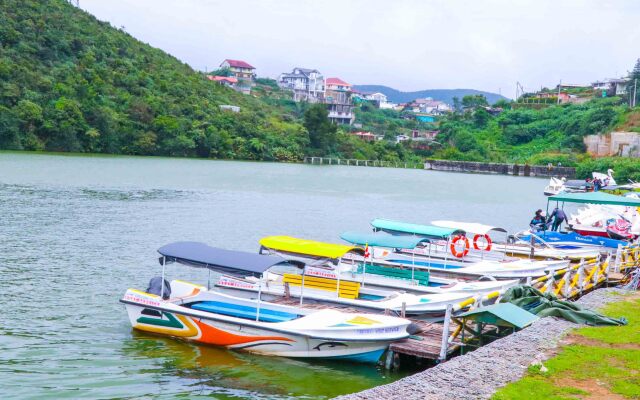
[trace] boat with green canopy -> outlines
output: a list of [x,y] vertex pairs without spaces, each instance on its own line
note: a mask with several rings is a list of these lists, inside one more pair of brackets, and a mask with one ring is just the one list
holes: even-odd
[[[418,255],[432,259],[443,259],[446,265],[450,259],[456,262],[487,263],[496,262],[516,264],[523,264],[522,258],[530,258],[532,252],[536,258],[563,260],[567,259],[576,260],[598,256],[599,251],[591,249],[557,249],[542,242],[535,245],[533,253],[531,245],[524,243],[507,243],[506,240],[498,246],[493,246],[489,234],[491,232],[507,232],[504,229],[481,224],[452,221],[437,221],[432,225],[423,225],[380,219],[375,219],[370,222],[375,231],[381,230],[396,235],[411,235],[422,236],[435,239],[427,248],[412,250],[403,250],[396,252],[411,257]],[[564,262],[548,262],[547,269],[557,269],[566,266]],[[473,235],[470,242],[468,235]],[[493,247],[495,251],[490,251]]]
[[625,196],[620,196],[598,191],[599,192],[575,193],[562,193],[549,197],[547,207],[548,212],[550,202],[555,201],[555,206],[564,209],[566,203],[585,204],[575,214],[570,216],[567,222],[571,229],[581,235],[590,236],[599,236],[608,238],[628,240],[636,238],[640,235],[640,200],[635,193]]
[[[413,250],[422,245],[429,243],[430,239],[416,236],[396,236],[380,233],[376,234],[352,232],[344,232],[340,237],[349,243],[366,246],[365,256],[360,259],[351,258],[349,262],[344,259],[340,269],[343,279],[360,279],[364,285],[379,287],[389,287],[408,290],[414,292],[434,293],[457,292],[466,292],[474,294],[491,292],[504,289],[517,284],[519,280],[506,280],[468,281],[446,278],[439,274],[438,267],[434,268],[435,274],[431,273],[432,269],[424,266],[420,260],[413,258],[412,263],[400,263],[388,262],[375,258],[374,254],[382,251],[388,254],[401,249]],[[475,271],[472,275],[479,279],[482,275]]]
[[[430,258],[428,250],[421,246],[430,245],[430,239],[422,238],[415,236],[392,236],[384,234],[354,234],[349,232],[341,235],[342,240],[355,244],[367,244],[370,249],[368,258],[362,258],[350,257],[366,264],[367,273],[373,273],[375,267],[382,268],[389,268],[400,265],[418,271],[429,271],[431,279],[434,283],[438,280],[457,280],[476,281],[481,278],[496,279],[521,279],[542,276],[548,267],[548,263],[517,259],[513,261],[502,262],[486,260],[481,260],[474,262],[462,262],[454,259]],[[393,238],[412,239],[419,246],[412,247],[408,246],[404,247],[396,246]],[[564,267],[569,263],[563,262]]]
[[447,240],[458,235],[464,235],[465,231],[461,229],[417,224],[403,222],[384,219],[375,219],[370,222],[375,231],[382,231],[393,234],[408,234],[433,239]]

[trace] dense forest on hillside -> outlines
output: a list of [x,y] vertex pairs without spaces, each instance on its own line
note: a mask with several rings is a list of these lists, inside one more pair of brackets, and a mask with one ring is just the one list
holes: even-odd
[[[319,149],[312,146],[314,134],[324,134],[310,131],[302,124],[303,110],[297,115],[291,115],[287,108],[217,85],[175,58],[138,40],[62,0],[3,0],[0,10],[0,149],[16,149],[154,155],[194,156],[239,159],[294,161],[302,159],[305,154],[327,153],[345,157],[366,156],[371,158],[399,159],[413,155],[396,146],[372,146],[338,131],[331,146]],[[241,113],[220,110],[218,106],[224,104],[241,106]]]

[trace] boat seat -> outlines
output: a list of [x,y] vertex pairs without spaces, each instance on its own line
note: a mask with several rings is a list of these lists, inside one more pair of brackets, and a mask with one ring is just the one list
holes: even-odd
[[[399,279],[412,280],[412,271],[409,269],[402,269],[393,267],[389,267],[377,265],[368,265],[365,267],[360,266],[358,269],[358,273],[366,272],[366,273]],[[430,277],[429,271],[415,269],[413,272],[413,280],[417,281],[419,285],[428,286]]]
[[[256,307],[235,304],[215,301],[205,301],[192,304],[190,308],[197,310],[235,317],[253,320],[256,320],[257,311]],[[264,322],[284,322],[299,318],[299,315],[265,308],[260,308],[259,321]]]
[[[351,281],[340,281],[340,289],[337,288],[338,282],[337,280],[306,275],[304,277],[304,287],[306,288],[337,292],[339,297],[352,299],[356,299],[359,295],[360,283]],[[283,274],[283,283],[287,283],[294,286],[302,286],[302,275],[294,274]]]

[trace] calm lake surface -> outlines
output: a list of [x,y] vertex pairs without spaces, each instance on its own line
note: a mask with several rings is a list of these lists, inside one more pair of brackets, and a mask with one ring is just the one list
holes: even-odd
[[[424,223],[437,219],[454,219],[496,224],[512,231],[526,227],[533,211],[547,204],[542,192],[547,180],[517,177],[444,173],[416,170],[154,158],[57,156],[25,153],[0,153],[0,307],[0,398],[132,398],[147,396],[164,398],[206,396],[217,398],[323,398],[352,392],[397,380],[409,372],[390,374],[374,366],[310,362],[237,353],[133,332],[123,306],[118,301],[128,287],[145,288],[150,278],[161,273],[155,249],[171,241],[194,240],[232,249],[257,251],[260,237],[281,234],[337,242],[343,230],[369,231],[368,221],[377,217]],[[169,269],[168,277],[204,282],[207,276],[202,271],[179,266]]]

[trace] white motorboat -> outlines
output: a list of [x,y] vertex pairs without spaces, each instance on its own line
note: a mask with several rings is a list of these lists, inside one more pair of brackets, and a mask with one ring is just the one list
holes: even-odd
[[[390,343],[408,337],[407,329],[410,320],[390,316],[361,313],[348,313],[328,308],[314,310],[265,302],[261,297],[261,278],[267,269],[277,265],[288,265],[287,261],[280,257],[262,255],[218,249],[197,242],[179,242],[164,246],[158,250],[162,256],[163,274],[161,278],[155,278],[147,292],[129,288],[120,302],[124,303],[133,328],[144,331],[210,345],[214,345],[261,354],[290,357],[340,359],[364,362],[377,362]],[[203,286],[175,280],[170,283],[164,279],[165,265],[172,262],[204,268],[232,276],[250,275],[256,280],[257,294],[243,298],[237,297]]]

